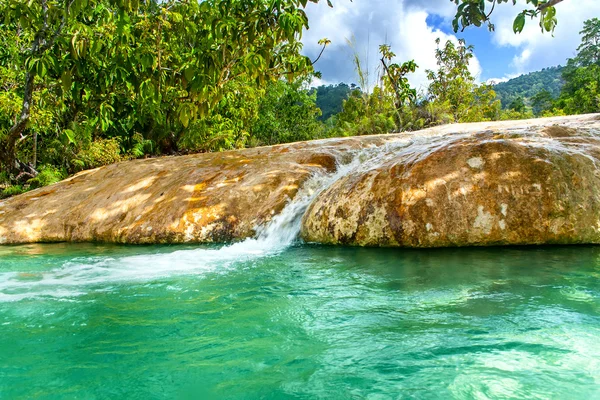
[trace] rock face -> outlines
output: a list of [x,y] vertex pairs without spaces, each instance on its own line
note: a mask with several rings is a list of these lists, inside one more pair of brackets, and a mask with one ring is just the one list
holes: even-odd
[[[406,146],[376,166],[342,178],[316,199],[303,217],[302,235],[306,240],[320,243],[371,246],[434,247],[450,246],[600,243],[600,123],[596,116],[505,123],[452,126],[417,134]],[[420,144],[430,134],[427,146]]]
[[559,243],[600,243],[600,119],[595,115],[522,121],[451,125],[413,133],[326,140],[228,152],[130,161],[84,172],[59,183],[0,202],[0,243],[71,241],[96,241],[126,243],[224,242],[248,238],[281,211],[313,172],[334,170],[354,158],[356,166],[317,196],[303,216],[301,235],[306,241],[333,244],[420,247]]
[[367,142],[352,140],[304,143],[227,152],[129,161],[83,172],[56,184],[29,192],[0,202],[0,244],[70,241],[93,241],[123,243],[154,243],[221,242],[241,239],[254,235],[256,227],[264,224],[280,211],[311,173],[318,170],[334,170],[339,152],[383,141],[374,137]]

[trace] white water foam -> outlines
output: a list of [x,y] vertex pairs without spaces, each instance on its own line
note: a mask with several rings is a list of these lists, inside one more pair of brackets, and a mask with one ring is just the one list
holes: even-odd
[[[175,275],[201,275],[211,272],[224,272],[234,268],[236,264],[247,262],[258,258],[271,256],[281,252],[293,244],[299,233],[304,212],[317,195],[345,175],[364,168],[374,168],[394,152],[389,146],[366,148],[352,153],[348,162],[339,163],[334,173],[316,172],[310,177],[294,197],[277,216],[264,226],[258,227],[256,237],[216,249],[203,249],[181,250],[168,253],[118,257],[106,257],[98,256],[77,258],[49,271],[32,273],[15,271],[0,274],[0,302],[11,301],[41,297],[64,298],[79,296],[98,286],[123,282],[138,282],[149,281]],[[393,148],[404,148],[409,144],[400,141]]]
[[436,148],[458,139],[464,135],[456,135],[451,138],[436,136],[425,137],[413,135],[404,137],[396,137],[380,145],[367,147],[347,153],[339,162],[335,172],[327,173],[323,171],[315,172],[304,184],[293,199],[289,201],[280,214],[276,216],[265,226],[258,227],[256,237],[216,249],[202,249],[182,250],[166,253],[118,257],[100,256],[76,258],[48,271],[31,273],[23,271],[16,271],[0,273],[0,301],[16,301],[27,298],[46,297],[65,298],[78,296],[93,290],[102,290],[108,285],[121,282],[146,282],[174,275],[202,275],[212,272],[225,272],[235,268],[242,263],[278,254],[293,244],[300,232],[302,216],[307,208],[316,197],[339,179],[349,174],[368,171],[376,168],[393,157],[404,157],[411,159],[422,156]]

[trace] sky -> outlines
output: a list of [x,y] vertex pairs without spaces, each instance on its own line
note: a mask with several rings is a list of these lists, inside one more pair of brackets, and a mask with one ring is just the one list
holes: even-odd
[[470,27],[456,34],[452,31],[451,22],[457,8],[451,0],[352,0],[332,0],[333,8],[328,7],[326,1],[322,0],[319,4],[310,3],[306,8],[310,27],[303,34],[304,54],[314,60],[320,52],[319,39],[327,37],[331,42],[314,68],[322,73],[322,78],[312,84],[356,83],[358,79],[352,60],[355,51],[361,58],[364,65],[368,65],[371,85],[376,82],[379,71],[378,48],[380,44],[389,44],[397,56],[394,61],[400,63],[413,59],[420,68],[408,78],[412,85],[423,90],[427,87],[426,69],[436,69],[435,51],[436,47],[435,39],[440,38],[443,42],[463,38],[475,47],[470,69],[479,81],[504,80],[547,67],[566,64],[566,60],[573,57],[580,42],[580,33],[584,21],[600,14],[600,0],[565,0],[557,6],[558,25],[553,35],[542,33],[537,20],[529,20],[522,34],[515,34],[512,29],[513,21],[517,13],[526,8],[525,0],[519,0],[516,7],[511,2],[498,5],[492,15],[492,21],[497,29],[490,33],[486,27]]

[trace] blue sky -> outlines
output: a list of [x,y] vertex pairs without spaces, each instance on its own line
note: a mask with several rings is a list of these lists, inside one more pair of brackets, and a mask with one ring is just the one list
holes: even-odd
[[[314,59],[320,50],[317,40],[328,37],[332,42],[315,68],[322,72],[322,83],[357,82],[351,56],[355,50],[369,67],[372,84],[377,80],[378,68],[378,45],[387,42],[397,55],[397,62],[414,59],[420,67],[410,79],[412,84],[424,91],[427,85],[425,69],[435,69],[435,40],[438,36],[442,41],[463,38],[475,47],[475,57],[470,66],[471,71],[482,81],[505,79],[547,67],[565,63],[567,58],[573,57],[580,42],[579,32],[585,20],[600,15],[600,0],[565,0],[557,6],[559,23],[554,36],[542,33],[536,21],[529,21],[522,34],[512,33],[512,25],[515,15],[525,7],[525,0],[518,0],[517,7],[510,4],[498,5],[491,17],[496,26],[495,32],[488,32],[487,28],[468,28],[465,32],[454,34],[450,24],[457,7],[449,0],[346,0],[333,0],[334,8],[328,8],[325,1],[307,6],[310,28],[303,35],[304,53]],[[348,40],[353,41],[354,51],[348,44]]]
[[[467,43],[475,47],[475,53],[481,66],[481,72],[480,79],[484,80],[507,76],[516,73],[511,71],[510,64],[512,60],[517,54],[517,48],[510,46],[498,46],[493,44],[493,33],[489,32],[487,28],[483,27],[481,28],[471,28],[455,35],[457,38],[465,39]],[[449,35],[454,35],[454,33],[448,21],[434,14],[430,14],[426,20],[428,25]]]

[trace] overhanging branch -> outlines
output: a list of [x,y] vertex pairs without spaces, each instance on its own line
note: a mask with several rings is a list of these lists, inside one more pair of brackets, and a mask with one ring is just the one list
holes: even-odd
[[542,4],[538,7],[538,11],[542,11],[550,7],[552,7],[563,1],[564,0],[551,0],[546,3]]

